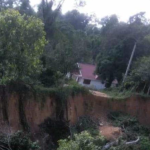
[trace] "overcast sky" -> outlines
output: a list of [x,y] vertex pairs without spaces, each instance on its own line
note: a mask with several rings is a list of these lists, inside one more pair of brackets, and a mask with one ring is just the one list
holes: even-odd
[[[139,12],[146,12],[146,17],[149,18],[150,18],[150,0],[86,0],[87,5],[83,8],[80,8],[80,11],[86,13],[91,14],[95,13],[98,18],[102,18],[106,16],[111,16],[109,15],[115,14],[119,17],[121,21],[127,21],[129,17]],[[68,11],[68,10],[72,10],[74,7],[74,0],[65,0],[65,2],[62,8],[62,12],[64,13]],[[39,4],[39,2],[42,0],[30,0],[32,6]]]

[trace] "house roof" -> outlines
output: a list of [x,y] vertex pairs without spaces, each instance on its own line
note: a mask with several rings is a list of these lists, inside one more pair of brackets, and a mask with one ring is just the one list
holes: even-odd
[[78,63],[78,66],[80,70],[82,77],[82,78],[87,79],[93,80],[97,80],[98,76],[94,74],[95,70],[96,70],[96,66],[94,65],[88,64]]

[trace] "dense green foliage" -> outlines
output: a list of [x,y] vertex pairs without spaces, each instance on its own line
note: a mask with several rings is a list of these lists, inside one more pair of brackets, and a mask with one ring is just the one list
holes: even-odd
[[58,150],[69,150],[73,149],[78,150],[82,149],[85,150],[101,150],[102,146],[104,146],[106,143],[106,139],[102,136],[100,135],[99,131],[98,127],[99,129],[98,121],[93,119],[92,118],[88,116],[83,116],[85,117],[80,117],[75,125],[70,127],[70,137],[65,139],[58,140],[59,146]]
[[[147,128],[140,125],[136,118],[134,118],[125,114],[118,112],[110,112],[108,116],[111,122],[111,124],[122,129],[122,136],[118,137],[116,144],[114,144],[108,148],[106,149],[113,150],[149,150],[150,148],[150,141],[149,136],[150,130]],[[106,140],[105,138],[100,135],[98,130],[94,132],[97,132],[97,134],[91,134],[87,131],[89,131],[90,124],[91,126],[91,129],[95,129],[93,127],[93,122],[92,124],[91,125],[91,122],[87,129],[85,126],[85,130],[83,129],[83,131],[76,134],[72,137],[68,139],[63,140],[59,140],[59,146],[58,150],[69,150],[73,149],[78,150],[82,149],[85,150],[100,150],[105,149],[106,144],[107,144],[112,142]],[[140,138],[140,139],[138,143],[129,145],[127,144],[126,143],[126,142],[130,142],[136,140],[139,136]],[[78,123],[82,124],[83,121],[83,128],[84,126],[87,119],[83,118],[81,119],[83,120]]]
[[127,85],[134,87],[137,91],[141,91],[141,92],[149,94],[150,92],[150,71],[149,73],[150,67],[150,58],[149,56],[147,57],[142,57],[135,62],[134,65],[134,66],[131,72],[129,77],[128,78],[126,82],[126,86],[129,86]]
[[84,117],[79,117],[79,118],[76,124],[72,128],[75,133],[80,133],[84,131],[87,131],[92,135],[98,134],[99,133],[98,129],[99,131],[99,125],[97,120],[95,120],[88,116],[82,116]]
[[[149,136],[150,132],[149,128],[143,127],[145,126],[140,125],[136,118],[134,118],[125,114],[118,112],[110,112],[108,116],[108,117],[111,121],[114,126],[121,127],[122,131],[123,131],[123,135],[119,140],[119,144],[117,146],[113,146],[110,150],[150,150],[150,141]],[[140,140],[137,144],[129,145],[124,145],[125,141],[132,141],[136,139],[137,139],[138,136],[140,139]]]
[[144,127],[141,125],[139,123],[137,119],[137,118],[132,117],[126,114],[119,112],[110,112],[108,115],[108,117],[112,122],[114,126],[121,127],[124,131],[124,132],[128,134],[128,133],[130,134],[129,137],[130,138],[131,138],[130,136],[141,136],[139,135],[148,136],[150,132],[150,130],[148,128]]
[[78,150],[101,150],[102,146],[106,143],[106,140],[100,135],[94,136],[94,137],[89,133],[86,131],[83,132],[79,134],[75,134],[75,135],[74,139],[64,140],[60,140],[59,143],[59,148],[56,150],[73,150],[71,149]]
[[11,9],[9,8],[14,9],[15,9],[19,11],[23,16],[25,14],[30,15],[34,15],[34,13],[35,13],[33,8],[31,7],[30,2],[29,0],[1,0],[0,3],[0,11],[7,9]]
[[[120,84],[121,83],[128,64],[133,47],[136,41],[137,47],[132,61],[141,60],[141,63],[137,63],[135,66],[131,64],[130,72],[133,70],[130,76],[131,81],[127,80],[128,84],[129,85],[124,87],[137,87],[136,90],[142,91],[149,93],[149,78],[143,79],[142,71],[138,71],[138,77],[135,71],[144,60],[150,54],[149,50],[150,46],[150,26],[148,21],[145,17],[145,13],[141,12],[135,15],[130,17],[128,23],[120,22],[116,15],[108,16],[99,20],[93,16],[91,16],[81,13],[77,10],[70,11],[65,14],[61,14],[61,10],[64,0],[57,1],[57,3],[52,0],[50,1],[42,0],[38,7],[37,14],[32,8],[29,1],[20,0],[16,1],[9,0],[1,2],[0,11],[11,8],[18,10],[22,15],[18,15],[18,19],[21,18],[19,22],[16,18],[17,23],[14,24],[3,22],[1,26],[1,32],[5,32],[8,27],[7,32],[1,37],[3,42],[2,48],[5,47],[9,52],[9,56],[14,59],[10,54],[10,47],[16,51],[18,55],[14,56],[19,60],[15,63],[22,65],[22,63],[25,64],[23,68],[19,69],[19,65],[17,69],[15,65],[8,62],[3,62],[3,69],[11,71],[21,70],[19,75],[20,77],[15,75],[19,73],[13,73],[13,74],[6,72],[6,80],[10,80],[19,78],[27,80],[29,75],[30,77],[33,71],[35,76],[38,76],[38,81],[44,86],[49,87],[55,87],[63,84],[65,74],[74,70],[77,62],[92,63],[97,65],[96,73],[106,82],[108,88],[116,77]],[[19,47],[22,51],[29,52],[25,54],[30,56],[31,50],[35,54],[33,59],[25,58],[22,53],[18,54]],[[43,29],[45,30],[46,34],[47,43],[43,52],[42,50],[45,43]],[[44,22],[44,29],[39,20],[29,16],[37,16]],[[79,6],[84,6],[85,2],[80,0],[75,2]],[[8,10],[7,15],[12,17],[18,13],[10,13],[10,10]],[[22,38],[15,39],[16,34],[22,34]],[[11,44],[5,41],[6,38],[10,40],[14,39]],[[148,76],[148,68],[145,67],[144,71]],[[12,32],[11,37],[6,37],[8,33]],[[14,29],[15,25],[20,27],[16,31]],[[18,45],[19,43],[26,43],[23,48],[22,44]],[[28,29],[26,24],[31,24]],[[40,61],[42,62],[41,66],[38,65]],[[30,69],[27,63],[31,64]],[[28,33],[29,29],[33,31]],[[20,16],[25,14],[28,16]],[[4,24],[8,24],[7,26],[3,26]],[[20,26],[25,29],[26,30],[21,29]],[[37,44],[36,49],[33,48]],[[139,59],[143,56],[143,60]],[[20,75],[25,73],[28,75]],[[42,71],[39,77],[40,70]],[[4,15],[3,18],[8,16]],[[17,40],[18,44],[14,41]],[[39,41],[40,37],[41,41]],[[37,41],[37,43],[33,43]]]
[[25,135],[23,132],[19,131],[15,133],[10,135],[6,135],[4,134],[0,135],[0,148],[2,149],[17,150],[37,150],[41,148],[39,147],[37,142],[32,142],[29,137],[30,136]]
[[125,23],[119,22],[116,16],[112,16],[109,18],[104,18],[102,23],[101,36],[102,37],[101,44],[101,49],[98,57],[97,58],[97,73],[99,73],[104,80],[107,80],[109,87],[113,79],[116,78],[121,82],[124,74],[126,70],[134,44],[137,43],[137,46],[136,51],[134,55],[134,60],[144,55],[148,55],[150,54],[149,47],[150,43],[147,39],[150,33],[150,28],[149,24],[146,24],[146,20],[144,16],[144,13],[140,13],[130,18],[130,22],[129,23]]
[[31,82],[32,77],[32,81],[41,70],[41,68],[40,57],[43,51],[45,44],[45,34],[43,30],[43,23],[38,19],[33,17],[21,16],[17,11],[11,10],[7,10],[0,13],[0,65],[0,69],[1,83],[5,83],[8,81],[15,80],[19,80]]
[[[90,135],[91,134],[85,131],[79,134],[76,134],[74,139],[70,140],[72,139],[60,140],[59,143],[59,148],[56,150],[73,150],[71,149],[80,150],[102,150],[104,146],[105,146],[107,141],[101,135],[95,136],[94,137]],[[112,146],[108,149],[111,150],[150,150],[150,142],[148,137],[142,137],[140,142],[139,143],[139,144],[129,146],[125,145],[123,140],[121,138],[118,145],[117,143],[116,146]]]

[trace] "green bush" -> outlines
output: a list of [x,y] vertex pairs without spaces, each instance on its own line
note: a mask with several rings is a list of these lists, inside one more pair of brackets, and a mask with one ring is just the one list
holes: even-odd
[[150,139],[147,137],[142,137],[140,143],[140,150],[150,150]]
[[5,149],[9,149],[11,148],[13,150],[37,150],[41,147],[39,147],[37,142],[32,142],[29,137],[30,136],[25,135],[23,132],[19,131],[9,136],[3,135],[0,136],[0,147],[3,147]]
[[112,122],[113,125],[119,127],[120,127],[124,130],[125,130],[126,133],[131,133],[133,136],[133,134],[140,135],[148,136],[150,133],[150,132],[149,128],[147,128],[143,126],[138,122],[137,118],[129,116],[129,115],[119,112],[110,112],[108,115],[108,117]]
[[68,80],[67,84],[73,86],[81,86],[77,83],[79,82],[77,82],[73,79],[69,79],[71,80]]
[[134,145],[127,145],[123,144],[123,142],[118,145],[112,147],[108,150],[150,150],[150,139],[147,137],[141,137],[140,140],[140,142]]
[[95,120],[88,116],[82,116],[84,117],[79,117],[78,121],[74,127],[74,129],[77,133],[81,133],[83,131],[87,131],[91,133],[91,134],[95,134],[94,135],[99,133],[98,128],[99,127],[98,122],[99,121]]
[[48,69],[42,71],[40,76],[39,79],[43,86],[46,87],[54,87],[61,86],[62,85],[64,81],[63,82],[64,78],[64,77],[62,73],[51,70],[53,69],[48,68]]
[[[108,116],[111,120],[113,125],[118,127],[118,126],[122,128],[122,130],[124,133],[123,137],[119,140],[121,141],[119,145],[113,147],[112,146],[110,150],[150,150],[150,141],[149,136],[150,132],[149,129],[141,125],[140,124],[137,119],[126,114],[124,114],[120,112],[110,112]],[[125,142],[129,141],[133,141],[137,139],[137,137],[140,137],[140,141],[137,144],[133,145],[125,145]]]
[[60,140],[59,143],[59,148],[56,150],[101,150],[102,147],[106,144],[106,140],[100,135],[94,136],[94,137],[89,133],[86,131],[83,132],[79,134],[75,134],[75,135],[74,139],[68,139],[70,140],[64,139],[66,140]]

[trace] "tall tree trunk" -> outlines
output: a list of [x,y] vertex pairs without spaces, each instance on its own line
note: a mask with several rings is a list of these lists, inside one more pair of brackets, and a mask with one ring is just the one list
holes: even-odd
[[146,82],[142,91],[144,93],[147,83]]
[[150,84],[148,90],[147,95],[149,95],[150,91]]

